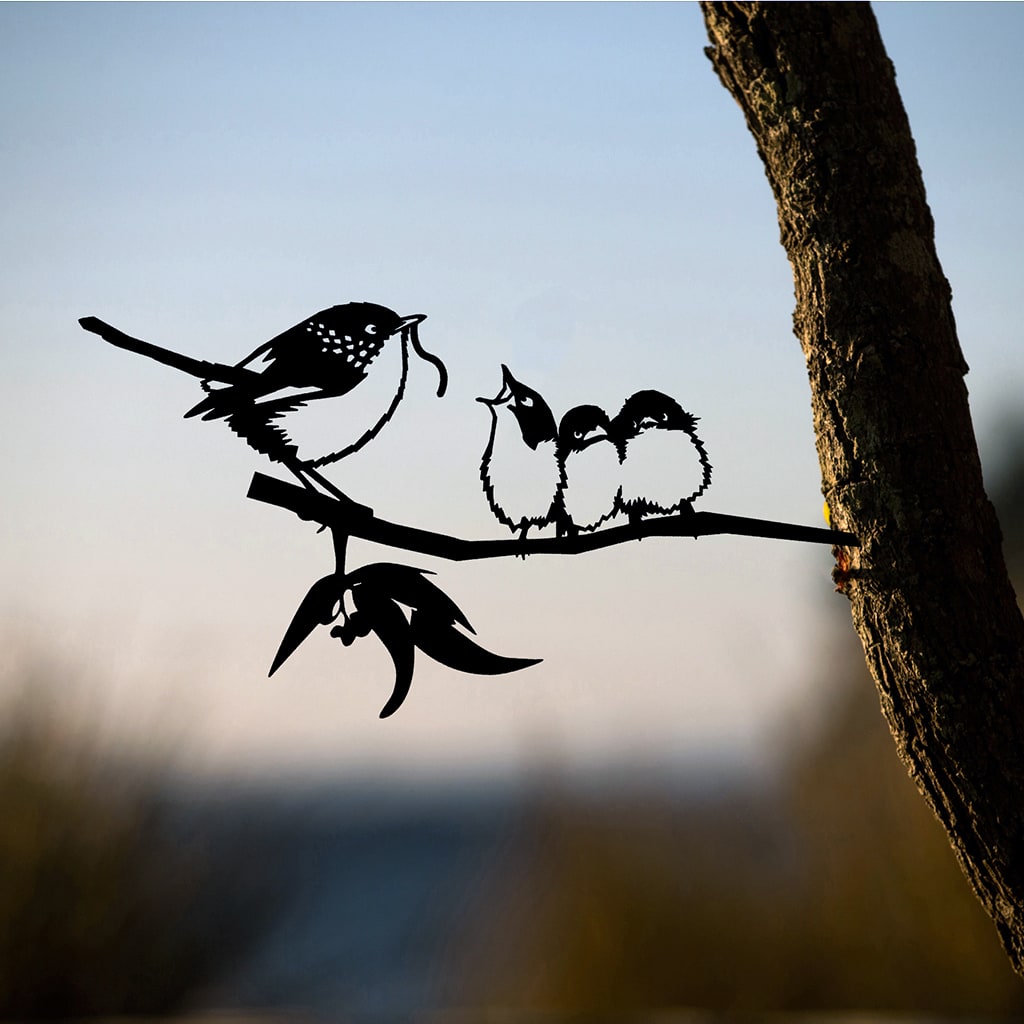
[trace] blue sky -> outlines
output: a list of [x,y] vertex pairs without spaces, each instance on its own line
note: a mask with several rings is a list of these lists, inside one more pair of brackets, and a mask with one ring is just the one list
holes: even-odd
[[[360,298],[428,316],[420,336],[449,364],[450,394],[437,401],[432,369],[418,362],[400,413],[371,446],[332,471],[338,484],[391,519],[466,536],[498,536],[476,476],[489,422],[475,396],[496,394],[502,361],[560,410],[588,401],[613,409],[633,390],[658,386],[696,414],[716,472],[702,509],[819,524],[821,496],[802,355],[791,331],[792,287],[769,189],[739,110],[711,72],[697,4],[356,4],[0,4],[0,136],[3,140],[0,420],[6,513],[0,553],[10,659],[41,652],[87,680],[74,692],[115,733],[178,747],[199,768],[417,773],[696,758],[711,753],[755,757],[782,722],[828,685],[819,664],[833,629],[847,622],[845,602],[831,593],[829,550],[738,538],[648,542],[588,556],[460,567],[416,558],[463,607],[487,645],[505,654],[545,658],[543,665],[506,678],[463,677],[423,660],[403,711],[383,724],[375,717],[390,691],[390,662],[371,638],[350,649],[316,636],[270,681],[265,670],[305,587],[332,567],[329,541],[285,512],[244,500],[251,472],[271,468],[221,425],[180,418],[197,399],[196,381],[82,333],[76,318],[96,314],[128,332],[202,358],[232,362],[313,310]],[[914,131],[970,375],[968,381],[982,456],[995,460],[1006,417],[1019,408],[1024,370],[1018,311],[1024,230],[1021,38],[1024,8],[1016,4],[889,4],[875,7]],[[353,549],[352,563],[395,557],[367,544]]]

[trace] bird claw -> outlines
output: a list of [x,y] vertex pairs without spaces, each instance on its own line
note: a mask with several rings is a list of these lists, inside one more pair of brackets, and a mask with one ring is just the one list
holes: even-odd
[[530,527],[528,523],[526,526],[523,526],[515,541],[520,545],[521,549],[516,555],[516,557],[525,561],[531,553],[525,549],[527,542],[527,534]]

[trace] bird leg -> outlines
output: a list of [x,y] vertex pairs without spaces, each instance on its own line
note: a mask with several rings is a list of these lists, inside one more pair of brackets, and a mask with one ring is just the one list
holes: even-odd
[[[516,540],[520,544],[525,548],[528,533],[531,524],[527,522],[523,522]],[[528,556],[528,552],[523,550],[516,556],[525,561]]]
[[564,519],[559,519],[556,523],[556,537],[561,538],[576,538],[579,534],[581,529],[567,517]]
[[[372,518],[373,510],[356,502],[338,489],[328,480],[313,469],[295,460],[282,458],[282,462],[307,490],[319,495],[325,492],[332,497],[347,511],[351,513],[356,513]],[[322,524],[317,532],[322,533],[327,526]],[[318,490],[314,483],[319,484],[323,491]]]
[[[302,484],[306,489],[318,494],[320,493],[314,485],[312,481],[306,477],[304,468],[298,463],[291,460],[282,460],[284,464]],[[334,491],[336,497],[341,498],[346,497],[328,484],[329,489]],[[316,533],[321,533],[328,527],[324,523]],[[309,472],[314,475],[313,471]]]
[[282,459],[281,461],[306,488],[316,493],[320,493],[316,485],[341,504],[346,511],[363,516],[372,518],[374,510],[355,501],[341,491],[327,479],[310,466],[295,459]]
[[308,489],[316,490],[316,484],[333,497],[345,503],[352,501],[328,480],[313,469],[300,463],[298,468],[289,467]]

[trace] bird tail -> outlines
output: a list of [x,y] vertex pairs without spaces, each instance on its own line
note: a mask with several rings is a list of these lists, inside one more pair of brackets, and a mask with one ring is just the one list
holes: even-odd
[[253,380],[258,376],[256,372],[240,366],[232,366],[196,359],[130,336],[95,317],[83,317],[78,320],[83,329],[96,334],[112,345],[143,355],[196,377],[203,378],[206,385],[212,380],[230,384],[238,384]]

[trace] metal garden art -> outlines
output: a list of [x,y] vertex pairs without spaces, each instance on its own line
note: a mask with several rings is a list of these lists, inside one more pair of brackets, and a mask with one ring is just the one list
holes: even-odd
[[[467,617],[425,570],[387,561],[347,568],[348,539],[361,538],[398,549],[455,561],[537,554],[574,555],[646,537],[694,537],[727,533],[856,547],[857,539],[848,533],[693,510],[711,482],[711,464],[696,430],[698,419],[661,391],[643,390],[627,398],[613,415],[595,405],[576,406],[557,419],[547,401],[503,365],[501,388],[495,398],[479,398],[491,415],[480,471],[484,495],[495,518],[515,535],[511,539],[469,540],[386,521],[339,489],[319,471],[366,446],[392,418],[404,396],[412,352],[437,369],[439,399],[447,391],[447,367],[419,343],[423,314],[404,316],[375,303],[352,302],[322,310],[264,343],[234,366],[199,360],[129,336],[93,316],[79,320],[82,327],[114,345],[144,355],[198,378],[204,395],[184,416],[223,421],[255,450],[287,468],[302,486],[256,472],[247,496],[285,509],[332,532],[335,569],[312,585],[296,611],[271,664],[271,676],[320,625],[347,646],[373,632],[388,651],[395,668],[394,690],[381,712],[382,719],[398,710],[410,690],[417,650],[445,666],[466,673],[493,675],[521,670],[541,660],[500,656],[481,646]],[[310,426],[333,421],[346,395],[373,376],[381,405],[367,423],[347,432],[316,433]],[[553,527],[553,535],[528,537],[528,533]]]

